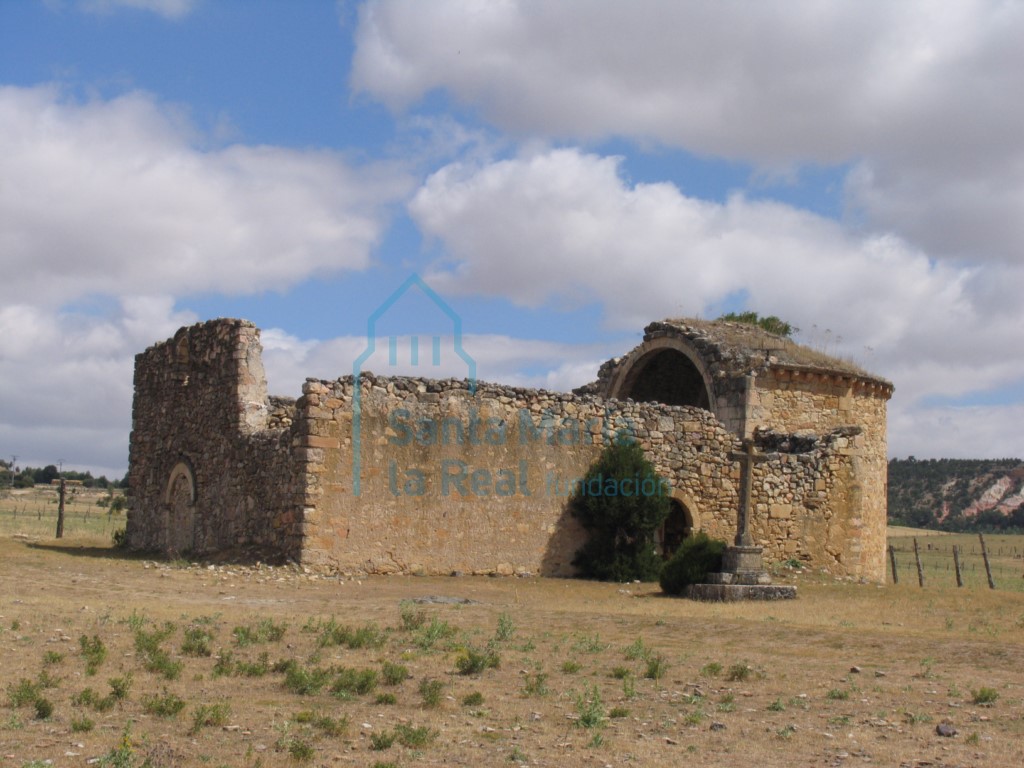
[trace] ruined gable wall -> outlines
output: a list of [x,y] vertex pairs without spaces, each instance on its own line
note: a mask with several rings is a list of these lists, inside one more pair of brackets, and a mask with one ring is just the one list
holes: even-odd
[[[181,329],[173,339],[157,344],[136,357],[133,427],[130,443],[130,506],[127,529],[128,544],[132,549],[155,550],[166,554],[209,553],[235,547],[257,547],[280,551],[296,506],[302,495],[291,454],[290,403],[267,398],[258,331],[251,323],[237,320],[217,320]],[[194,502],[182,491],[169,505],[166,494],[175,468],[184,465],[194,478]],[[267,428],[272,416],[277,427]]]
[[828,520],[826,554],[840,560],[841,571],[876,581],[884,581],[887,509],[886,494],[887,470],[886,412],[892,387],[873,379],[772,367],[757,377],[751,395],[750,411],[752,428],[821,435],[846,428],[847,434],[837,435],[834,441],[835,450],[849,461],[842,474],[846,479],[832,494],[832,517]]

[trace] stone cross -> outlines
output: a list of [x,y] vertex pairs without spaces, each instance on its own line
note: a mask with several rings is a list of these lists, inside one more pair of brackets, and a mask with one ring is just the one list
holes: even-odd
[[749,530],[749,525],[752,497],[753,464],[768,460],[768,455],[757,453],[752,439],[746,437],[742,442],[743,452],[730,452],[730,458],[741,463],[741,484],[740,506],[738,511],[737,530],[735,541],[735,547],[753,547],[754,543]]

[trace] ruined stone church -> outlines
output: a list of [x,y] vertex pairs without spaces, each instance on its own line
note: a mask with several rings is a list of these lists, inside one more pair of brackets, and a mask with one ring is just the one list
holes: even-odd
[[[337,573],[486,573],[567,576],[584,533],[567,509],[570,496],[604,445],[623,432],[638,441],[664,481],[673,509],[658,538],[664,555],[697,530],[730,542],[736,531],[741,469],[734,456],[747,438],[763,456],[753,467],[750,530],[767,563],[794,560],[834,573],[883,582],[886,520],[886,407],[893,385],[854,366],[750,325],[680,319],[651,323],[637,348],[601,366],[596,381],[570,394],[459,380],[362,375],[305,382],[297,399],[268,395],[257,327],[243,320],[219,319],[187,327],[136,356],[127,545],[172,555],[251,550]],[[614,492],[650,492],[625,485]]]

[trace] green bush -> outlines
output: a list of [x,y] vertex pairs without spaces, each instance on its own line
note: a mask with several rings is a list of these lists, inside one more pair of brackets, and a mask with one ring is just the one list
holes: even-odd
[[408,667],[386,660],[382,663],[381,676],[385,685],[398,685],[405,681],[409,676],[409,672]]
[[72,717],[71,723],[72,731],[75,733],[80,733],[89,732],[93,730],[95,726],[95,722],[86,716],[82,716],[80,717]]
[[219,703],[211,705],[200,705],[195,708],[193,715],[193,722],[189,734],[195,736],[203,727],[218,727],[226,724],[230,715],[230,706],[226,703]]
[[79,642],[82,656],[86,663],[86,674],[91,676],[96,674],[100,665],[104,662],[107,656],[107,650],[102,640],[95,634],[91,639],[85,635],[81,635]]
[[500,664],[500,657],[496,652],[489,648],[482,650],[470,646],[464,649],[456,659],[456,669],[460,675],[472,675],[479,674],[490,668],[498,668]]
[[972,690],[972,703],[977,705],[986,706],[992,706],[1000,696],[995,689],[987,687],[982,687],[977,690]]
[[425,726],[416,727],[400,723],[394,727],[395,735],[398,741],[404,746],[410,749],[422,748],[435,739],[439,731],[435,731]]
[[673,595],[681,595],[688,585],[704,582],[709,573],[717,572],[721,569],[722,557],[726,547],[724,542],[711,539],[703,532],[698,533],[683,540],[678,550],[665,564],[660,575],[660,583],[664,592]]
[[424,708],[433,709],[437,708],[441,705],[441,701],[444,688],[444,684],[441,680],[430,678],[421,680],[419,687],[419,692],[422,698]]
[[186,706],[186,702],[179,697],[169,692],[165,688],[162,695],[151,695],[143,696],[142,701],[143,711],[147,714],[167,718],[172,718],[177,716]]
[[36,719],[43,720],[49,719],[53,715],[54,705],[47,699],[42,697],[38,697],[33,704],[35,711],[35,715]]
[[376,670],[370,669],[338,668],[335,671],[336,677],[330,687],[331,693],[343,699],[349,698],[354,695],[365,695],[371,692],[378,686],[378,674]]
[[295,664],[288,668],[285,675],[284,686],[291,692],[298,695],[316,695],[330,682],[332,675],[332,670],[317,667],[307,668]]
[[658,476],[653,466],[644,456],[642,448],[626,436],[621,436],[612,444],[607,446],[574,489],[569,507],[572,514],[588,532],[589,538],[573,560],[582,577],[608,581],[657,580],[663,562],[655,550],[655,534],[669,514],[670,507],[668,483]]

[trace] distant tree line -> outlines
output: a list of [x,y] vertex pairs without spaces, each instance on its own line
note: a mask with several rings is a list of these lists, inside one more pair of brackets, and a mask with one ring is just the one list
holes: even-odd
[[993,459],[933,459],[919,460],[911,456],[906,459],[891,459],[888,465],[888,517],[890,524],[957,532],[1024,532],[1024,502],[1008,512],[993,508],[970,515],[964,514],[997,480],[1008,477],[1011,481],[1003,497],[1019,493],[1024,483],[1024,462],[1015,458]]
[[80,481],[84,487],[105,489],[114,488],[127,488],[127,473],[123,479],[110,480],[104,475],[95,478],[90,472],[79,472],[71,470],[59,471],[57,466],[52,464],[41,468],[33,467],[12,467],[11,462],[0,460],[0,488],[30,488],[38,484],[48,485],[54,480],[62,476],[66,479]]

